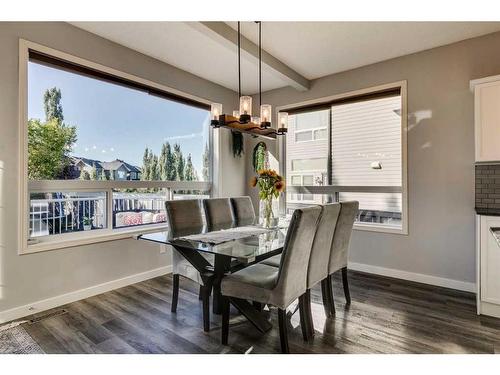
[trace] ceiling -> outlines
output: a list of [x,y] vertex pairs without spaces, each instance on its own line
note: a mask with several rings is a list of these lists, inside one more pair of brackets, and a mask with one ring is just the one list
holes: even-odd
[[[262,22],[262,48],[300,75],[310,80],[343,71],[490,33],[500,31],[500,22]],[[236,45],[218,40],[197,23],[188,22],[72,22],[75,26],[170,64],[184,70],[233,90],[237,91],[237,50]],[[242,51],[242,85],[243,93],[252,94],[258,92],[258,64],[254,56]],[[263,91],[291,85],[289,81],[270,67],[263,64]],[[252,22],[244,22],[241,27],[242,35],[256,43],[257,39],[257,25]],[[231,28],[236,29],[237,22],[227,22]]]

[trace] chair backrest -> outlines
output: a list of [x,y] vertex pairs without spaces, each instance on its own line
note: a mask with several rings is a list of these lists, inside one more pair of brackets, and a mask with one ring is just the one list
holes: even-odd
[[310,289],[328,276],[330,254],[331,252],[333,238],[341,207],[340,203],[332,203],[324,205],[317,227],[313,243],[309,261],[307,281],[307,288]]
[[230,200],[229,198],[214,198],[210,199],[203,199],[203,207],[204,209],[206,222],[208,227],[215,227],[220,225],[227,224],[234,222],[234,216]]
[[254,222],[256,217],[254,207],[251,198],[248,196],[243,196],[241,197],[234,197],[230,199],[235,217],[238,224],[244,224],[248,223],[250,224]]
[[347,201],[345,202],[341,202],[341,208],[335,231],[333,238],[329,264],[329,274],[331,274],[342,268],[347,267],[348,257],[348,252],[353,226],[357,214],[359,209],[359,201]]
[[273,291],[280,302],[281,306],[287,306],[297,298],[306,292],[307,284],[307,272],[310,254],[318,221],[322,210],[322,206],[313,206],[305,208],[296,209],[293,214],[284,244],[281,260],[277,285]]
[[168,224],[173,232],[180,232],[191,229],[198,228],[202,228],[204,224],[201,210],[200,199],[191,199],[189,200],[178,200],[166,201],[165,205]]

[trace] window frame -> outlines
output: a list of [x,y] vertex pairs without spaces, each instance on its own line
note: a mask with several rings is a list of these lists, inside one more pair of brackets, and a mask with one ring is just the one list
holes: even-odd
[[[316,171],[305,171],[305,173],[292,172],[294,173],[290,176],[293,180],[293,177],[299,177],[301,181],[300,185],[296,185],[290,182],[290,186],[304,186],[304,177],[311,177],[313,180],[313,184],[314,182],[314,172],[318,172]],[[314,200],[310,200],[304,199],[304,195],[307,195],[304,193],[300,193],[302,194],[297,194],[295,195],[300,196],[300,199],[292,200],[290,200],[291,202],[296,203],[309,203],[314,202]]]
[[[302,143],[320,141],[325,140],[325,138],[317,138],[316,135],[317,132],[323,130],[327,131],[327,138],[328,136],[328,128],[326,127],[314,127],[316,128],[312,128],[303,130],[294,131],[294,142],[297,143]],[[303,140],[297,140],[296,134],[301,134],[303,133],[311,133],[311,139]]]
[[[91,70],[103,75],[113,77],[112,82],[122,81],[131,83],[131,88],[137,87],[145,89],[166,99],[191,104],[196,107],[209,107],[210,101],[152,81],[130,74],[23,39],[19,39],[19,115],[19,184],[20,188],[19,199],[18,238],[19,242],[18,251],[19,255],[83,245],[133,237],[138,234],[166,229],[167,224],[163,223],[143,225],[136,227],[119,228],[113,229],[112,220],[112,194],[114,189],[160,188],[166,190],[167,199],[172,199],[175,190],[186,190],[205,191],[213,195],[216,188],[215,184],[218,180],[214,173],[218,169],[216,164],[219,152],[220,142],[218,134],[209,129],[210,171],[210,181],[150,181],[128,180],[95,181],[75,180],[47,180],[29,181],[27,174],[28,146],[27,129],[26,125],[28,121],[28,67],[30,51],[73,65],[81,66],[85,70]],[[52,235],[29,242],[30,198],[30,192],[71,192],[89,192],[93,191],[106,192],[107,227],[99,230],[83,231]]]
[[[319,186],[288,186],[288,192],[298,194],[302,193],[321,194],[327,194],[336,197],[340,192],[402,193],[402,199],[401,228],[393,228],[375,223],[364,223],[356,222],[354,226],[355,230],[369,231],[394,234],[408,235],[408,177],[407,154],[407,127],[408,123],[407,92],[407,80],[394,82],[347,92],[311,100],[275,107],[276,117],[279,112],[294,111],[298,112],[325,109],[331,108],[333,104],[379,96],[389,92],[399,90],[401,99],[401,187],[397,186],[345,186],[331,185],[331,173],[327,174],[329,185]],[[286,179],[286,139],[282,138],[277,142],[280,172]],[[331,128],[327,127],[328,135],[329,149],[327,157],[328,171],[331,171]],[[280,214],[286,214],[286,194],[282,194],[280,198]]]

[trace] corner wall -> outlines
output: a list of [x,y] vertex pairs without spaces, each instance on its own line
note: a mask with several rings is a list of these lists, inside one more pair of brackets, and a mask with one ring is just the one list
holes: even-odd
[[[460,288],[473,291],[475,279],[474,142],[473,95],[469,89],[469,80],[500,74],[500,32],[484,36],[328,76],[314,80],[309,91],[299,92],[290,87],[263,93],[263,100],[275,107],[403,80],[408,81],[408,158],[409,236],[360,231],[354,231],[351,243],[350,262],[368,271]],[[252,175],[251,153],[255,140],[248,139],[247,144],[248,155],[246,169],[247,178]],[[247,193],[256,198],[255,191],[247,187]],[[269,144],[271,150],[275,154],[275,148]]]
[[[40,300],[45,302],[35,305],[41,308],[55,302],[87,293],[101,292],[106,288],[167,272],[170,264],[170,252],[159,254],[159,246],[129,239],[19,256],[17,238],[19,178],[18,157],[18,72],[19,38],[25,39],[159,83],[187,93],[222,103],[226,109],[237,106],[237,95],[232,91],[156,60],[65,23],[55,22],[0,22],[0,83],[0,241],[0,320],[30,314],[38,310],[28,311],[28,307]],[[243,194],[245,189],[244,178],[240,172],[244,167],[244,160],[232,158],[229,131],[220,131],[219,170],[223,173],[217,182],[218,194],[222,196]]]

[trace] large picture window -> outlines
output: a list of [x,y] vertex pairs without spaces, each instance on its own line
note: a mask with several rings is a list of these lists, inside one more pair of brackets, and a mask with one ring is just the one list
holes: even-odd
[[[406,190],[406,122],[401,115],[405,112],[405,84],[399,84],[389,88],[366,90],[361,94],[344,95],[314,106],[285,109],[289,114],[289,137],[283,142],[285,163],[281,166],[285,171],[289,188],[286,197],[286,209],[288,213],[299,207],[336,201],[356,200],[360,202],[360,209],[356,224],[357,228],[403,233],[407,233]],[[320,129],[326,135],[316,138],[310,129]],[[308,143],[298,141],[297,136],[302,139],[304,131],[309,131]]]
[[24,142],[25,177],[28,191],[26,230],[25,237],[31,248],[45,248],[44,244],[51,244],[89,237],[106,236],[140,227],[144,229],[165,225],[166,219],[164,208],[166,200],[205,196],[210,196],[211,180],[211,138],[209,122],[209,108],[207,104],[195,101],[130,78],[121,76],[119,72],[108,72],[97,69],[94,64],[85,65],[27,47],[26,71],[26,112],[23,124]]

